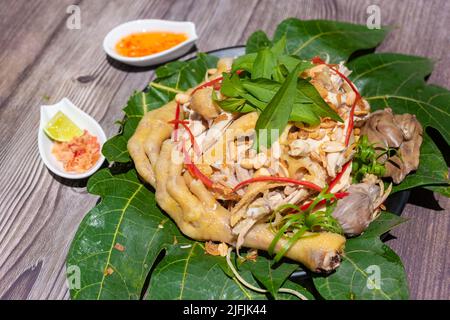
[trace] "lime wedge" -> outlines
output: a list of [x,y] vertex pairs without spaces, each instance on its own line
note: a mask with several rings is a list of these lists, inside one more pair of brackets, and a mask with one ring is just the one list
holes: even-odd
[[83,135],[83,130],[76,126],[76,124],[70,120],[62,111],[58,111],[54,117],[48,122],[44,128],[44,132],[53,140],[61,142],[66,142],[71,140],[76,137]]

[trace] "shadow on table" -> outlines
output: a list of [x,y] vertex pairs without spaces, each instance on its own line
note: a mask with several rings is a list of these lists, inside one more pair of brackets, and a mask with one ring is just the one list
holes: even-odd
[[428,209],[437,211],[441,211],[445,209],[440,206],[440,205],[436,198],[436,196],[433,191],[421,188],[419,188],[411,190],[411,194],[409,198],[408,203]]

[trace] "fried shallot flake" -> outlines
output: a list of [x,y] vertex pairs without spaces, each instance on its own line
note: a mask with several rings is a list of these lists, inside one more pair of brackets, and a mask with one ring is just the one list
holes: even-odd
[[209,241],[205,243],[205,250],[206,254],[212,255],[215,256],[226,256],[228,251],[228,245],[225,243],[216,244],[211,241]]
[[125,249],[126,248],[122,245],[118,243],[116,243],[114,247],[115,249],[121,252],[123,252]]

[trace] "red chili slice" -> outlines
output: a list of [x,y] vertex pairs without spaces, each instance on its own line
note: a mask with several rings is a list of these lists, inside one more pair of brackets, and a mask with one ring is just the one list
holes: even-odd
[[[337,199],[342,199],[349,195],[350,194],[345,192],[342,192],[334,194],[334,197]],[[314,202],[312,201],[309,202],[301,206],[300,209],[303,211],[307,210],[311,205]],[[326,204],[326,200],[324,199],[317,204],[320,205]],[[331,199],[331,201],[334,201],[334,199]]]
[[354,125],[354,117],[355,109],[357,104],[361,98],[361,96],[359,92],[352,82],[343,74],[338,70],[332,66],[333,65],[328,64],[319,57],[315,57],[311,60],[313,64],[324,64],[326,65],[332,70],[342,79],[349,85],[354,92],[356,96],[355,100],[351,108],[349,118],[349,124],[347,129],[345,141],[345,145],[348,146],[353,129]]
[[[223,77],[221,76],[217,78],[203,84],[194,89],[192,93],[190,94],[192,95],[199,90],[208,87],[213,86],[215,90],[219,90],[221,88],[221,84],[220,83],[223,79]],[[237,69],[236,74],[240,75],[245,70],[238,70]]]
[[333,188],[340,180],[350,164],[352,163],[352,159],[345,164],[344,165],[339,173],[335,178],[330,184],[327,190],[327,192],[333,189]]
[[191,143],[193,147],[194,151],[197,155],[201,155],[201,151],[198,145],[192,132],[188,126],[189,122],[185,120],[172,120],[167,123],[171,124],[175,124],[173,125],[181,124],[189,134]]
[[187,169],[192,176],[200,180],[203,184],[209,188],[212,188],[214,185],[213,181],[211,180],[198,169],[193,162],[184,146],[184,142],[183,141],[182,147],[182,151],[184,155],[184,163]]
[[191,95],[192,95],[199,90],[207,87],[214,86],[223,80],[223,78],[222,76],[207,82],[199,86],[192,91]]
[[[175,120],[179,121],[179,118],[181,110],[180,103],[177,102],[176,110],[175,115]],[[179,123],[174,123],[174,141],[177,142],[178,140],[178,131]]]

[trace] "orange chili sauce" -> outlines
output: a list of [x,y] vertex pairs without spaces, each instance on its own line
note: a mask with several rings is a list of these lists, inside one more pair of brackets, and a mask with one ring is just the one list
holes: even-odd
[[160,32],[143,32],[141,33],[134,33],[123,38],[116,44],[116,51],[121,55],[127,57],[141,57],[161,52],[169,49],[187,40],[188,39],[187,35],[182,33]]

